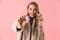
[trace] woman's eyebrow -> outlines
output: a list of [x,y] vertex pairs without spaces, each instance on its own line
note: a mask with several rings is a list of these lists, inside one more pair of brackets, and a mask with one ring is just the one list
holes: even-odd
[[36,9],[37,8],[33,9],[36,10]]
[[31,7],[30,10],[32,9]]

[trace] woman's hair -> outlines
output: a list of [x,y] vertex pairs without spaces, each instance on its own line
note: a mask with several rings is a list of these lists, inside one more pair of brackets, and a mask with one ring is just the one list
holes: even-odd
[[39,11],[38,4],[35,2],[30,2],[27,7],[27,11],[30,5],[34,5],[36,8],[37,13],[39,13]]
[[[37,13],[41,13],[39,11],[38,4],[35,2],[30,2],[27,7],[27,11],[30,5],[34,5],[36,8]],[[29,13],[26,14],[29,15]]]
[[[39,10],[38,5],[36,2],[30,2],[27,7],[27,11],[30,5],[34,5],[38,14],[39,14]],[[35,26],[34,31],[37,25],[38,25],[37,22],[38,22],[37,19],[37,15],[34,16],[36,17],[34,17],[36,21],[35,22]],[[27,13],[27,16],[29,16],[29,13]]]

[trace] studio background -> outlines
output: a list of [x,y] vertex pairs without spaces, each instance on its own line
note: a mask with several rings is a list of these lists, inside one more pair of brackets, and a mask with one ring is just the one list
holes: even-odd
[[60,30],[59,32],[60,28],[60,0],[0,0],[0,40],[17,40],[16,36],[17,38],[17,34],[12,30],[12,26],[11,26],[14,20],[18,18],[18,16],[20,16],[24,14],[26,14],[26,9],[28,4],[32,1],[34,1],[38,3],[40,12],[42,13],[44,20],[43,25],[45,36],[45,40],[60,40]]

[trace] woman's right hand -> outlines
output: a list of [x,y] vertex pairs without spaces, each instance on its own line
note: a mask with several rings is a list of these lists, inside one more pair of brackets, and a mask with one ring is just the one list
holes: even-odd
[[25,15],[23,16],[21,16],[18,20],[18,27],[20,24],[21,29],[22,27],[23,29],[26,24],[27,23],[30,21],[25,19]]

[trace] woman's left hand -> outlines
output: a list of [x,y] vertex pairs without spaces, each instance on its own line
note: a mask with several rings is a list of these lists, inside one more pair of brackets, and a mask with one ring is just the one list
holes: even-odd
[[41,26],[43,22],[43,18],[44,17],[40,16],[38,18],[38,25]]

